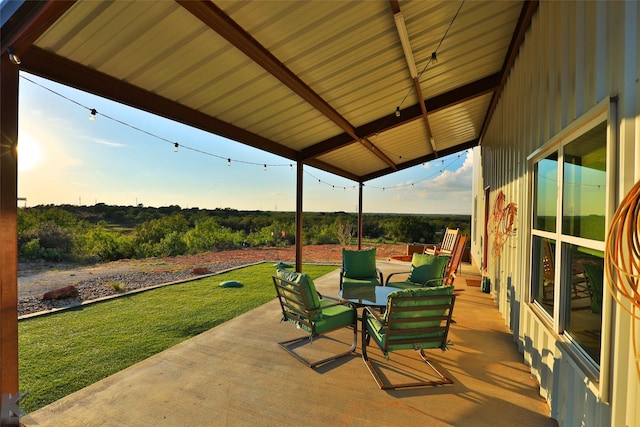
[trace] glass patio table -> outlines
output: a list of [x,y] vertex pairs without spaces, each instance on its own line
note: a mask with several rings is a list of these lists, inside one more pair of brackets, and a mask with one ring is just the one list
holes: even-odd
[[402,290],[401,289],[389,286],[353,286],[348,288],[343,289],[338,292],[338,297],[343,300],[351,303],[358,307],[363,307],[365,306],[382,308],[386,307],[388,296],[391,292]]

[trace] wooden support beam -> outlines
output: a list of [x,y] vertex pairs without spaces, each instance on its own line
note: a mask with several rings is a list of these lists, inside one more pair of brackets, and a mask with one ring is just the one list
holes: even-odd
[[297,162],[296,187],[296,232],[295,248],[296,258],[295,263],[297,272],[302,272],[302,253],[303,231],[303,181],[304,169],[303,171],[304,164],[301,162]]
[[363,183],[361,182],[359,183],[358,216],[358,250],[362,250],[362,243],[363,221]]
[[[0,387],[3,405],[12,402],[18,394],[18,335],[17,290],[18,286],[17,271],[17,155],[18,129],[18,94],[19,68],[10,62],[7,55],[2,55],[0,62],[1,75],[0,82],[0,128],[1,132],[0,153]],[[3,423],[11,423],[12,419],[6,420],[8,408],[0,406],[0,414]]]

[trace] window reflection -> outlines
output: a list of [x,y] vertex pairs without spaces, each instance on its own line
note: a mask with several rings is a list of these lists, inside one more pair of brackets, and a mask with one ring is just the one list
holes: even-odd
[[564,151],[563,173],[564,177],[563,194],[563,234],[596,240],[604,241],[605,233],[606,177],[606,123],[603,123],[565,146]]
[[558,176],[558,161],[557,152],[542,160],[536,163],[535,172],[534,227],[539,230],[548,231],[552,232],[556,230],[556,223]]
[[570,335],[596,363],[600,362],[602,312],[603,286],[604,272],[603,252],[584,247],[567,244],[570,267],[570,275],[567,279],[570,286],[566,287],[567,302],[569,315],[566,330]]
[[533,243],[534,255],[533,259],[534,271],[538,273],[534,275],[535,285],[533,299],[539,303],[550,316],[553,316],[555,285],[555,241],[537,236],[533,236]]

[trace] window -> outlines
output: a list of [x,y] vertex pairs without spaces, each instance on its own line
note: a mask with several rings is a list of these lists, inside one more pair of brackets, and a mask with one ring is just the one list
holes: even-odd
[[576,352],[598,368],[601,358],[604,242],[606,229],[607,187],[606,155],[607,151],[607,121],[602,121],[579,133],[577,131],[543,158],[534,159],[533,169],[531,295],[533,303],[540,307],[558,332],[575,348]]

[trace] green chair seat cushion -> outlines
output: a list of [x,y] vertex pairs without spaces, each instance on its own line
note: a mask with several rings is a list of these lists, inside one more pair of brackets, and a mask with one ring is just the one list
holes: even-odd
[[360,279],[346,278],[346,276],[343,280],[343,288],[362,286],[376,286],[380,285],[377,277],[366,278]]
[[426,254],[418,254],[414,253],[412,258],[411,269],[407,281],[418,283],[423,283],[429,280],[443,277],[449,260],[449,256],[438,256]]
[[359,279],[374,278],[377,276],[376,265],[376,248],[361,250],[349,250],[342,248],[343,272],[343,276],[346,278]]
[[336,305],[330,306],[336,302],[325,300],[320,301],[321,308],[316,311],[317,315],[311,323],[313,328],[311,328],[304,324],[293,321],[298,327],[314,335],[316,335],[342,327],[350,323],[353,324],[356,313],[355,309],[342,305]]
[[408,281],[398,282],[391,282],[387,283],[387,286],[392,287],[394,287],[400,289],[412,289],[421,287],[421,285],[417,283],[411,282],[407,280]]
[[322,300],[321,303],[322,310],[320,319],[314,322],[314,333],[319,334],[342,327],[350,323],[353,323],[356,315],[355,309],[344,305],[335,305],[328,307],[327,306],[335,303],[336,302]]

